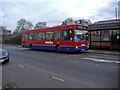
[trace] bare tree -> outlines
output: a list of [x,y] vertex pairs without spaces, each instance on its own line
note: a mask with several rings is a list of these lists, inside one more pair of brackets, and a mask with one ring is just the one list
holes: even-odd
[[62,25],[69,25],[74,24],[74,20],[72,18],[69,18],[65,19],[62,23]]
[[30,21],[26,21],[25,28],[25,30],[29,30],[33,29],[34,26],[33,25]]
[[91,24],[91,21],[88,19],[83,19],[73,20],[72,18],[69,18],[65,19],[62,23],[62,25],[66,25],[75,24],[80,24],[87,25]]
[[21,32],[23,30],[29,30],[33,28],[33,24],[31,22],[24,19],[19,19],[21,20],[17,21],[17,24],[15,32]]
[[46,26],[46,22],[39,22],[35,25],[34,29],[45,28]]

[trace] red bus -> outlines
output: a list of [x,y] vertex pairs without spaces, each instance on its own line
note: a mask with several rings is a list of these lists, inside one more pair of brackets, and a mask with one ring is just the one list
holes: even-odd
[[88,50],[89,46],[88,35],[88,26],[79,25],[77,24],[72,24],[74,25],[69,25],[59,26],[44,28],[32,30],[26,30],[22,32],[22,46],[26,48],[32,49],[47,50],[53,50],[57,52],[65,51],[70,52],[81,51]]

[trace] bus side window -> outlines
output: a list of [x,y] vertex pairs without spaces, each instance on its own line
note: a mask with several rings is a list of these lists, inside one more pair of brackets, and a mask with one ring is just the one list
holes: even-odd
[[26,41],[26,34],[24,34],[22,36],[24,41],[25,39]]
[[41,40],[41,32],[38,32],[38,40]]
[[29,33],[29,35],[28,39],[30,40],[34,40],[35,39],[34,34],[35,33]]
[[72,31],[70,30],[64,30],[63,33],[63,39],[66,40],[72,40]]
[[45,40],[45,32],[39,32],[39,36],[38,34],[39,40]]
[[28,36],[28,34],[25,34],[25,40],[27,40]]
[[37,40],[39,39],[39,34],[40,33],[36,32],[34,34],[34,39]]
[[62,40],[62,31],[55,31],[54,34],[54,39],[57,40]]
[[28,32],[27,36],[27,40],[31,40],[29,38],[30,34]]
[[54,32],[52,31],[48,31],[50,32],[46,32],[46,40],[54,40]]

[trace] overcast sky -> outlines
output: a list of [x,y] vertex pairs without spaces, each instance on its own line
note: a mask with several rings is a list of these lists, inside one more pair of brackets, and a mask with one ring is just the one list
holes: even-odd
[[48,26],[56,25],[61,24],[61,22],[67,18],[71,17],[71,18],[75,19],[79,19],[83,18],[85,19],[89,19],[93,22],[102,20],[115,19],[115,7],[119,6],[118,5],[118,1],[120,0],[2,0],[2,2],[0,2],[0,17],[1,25],[3,25],[7,27],[7,29],[14,30],[16,27],[16,22],[22,18],[23,18],[30,21],[31,22],[35,25],[37,22],[42,21],[46,21]]

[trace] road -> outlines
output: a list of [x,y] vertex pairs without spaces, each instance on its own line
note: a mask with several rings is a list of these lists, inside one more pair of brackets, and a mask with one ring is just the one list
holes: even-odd
[[39,51],[31,50],[19,47],[9,45],[5,45],[4,48],[8,50],[10,54],[10,61],[9,63],[2,66],[2,81],[3,87],[5,86],[9,87],[26,88],[117,88],[118,86],[118,63],[119,65],[118,59],[118,55],[99,54],[97,53],[81,53],[77,54],[69,53],[57,53],[53,52]]

